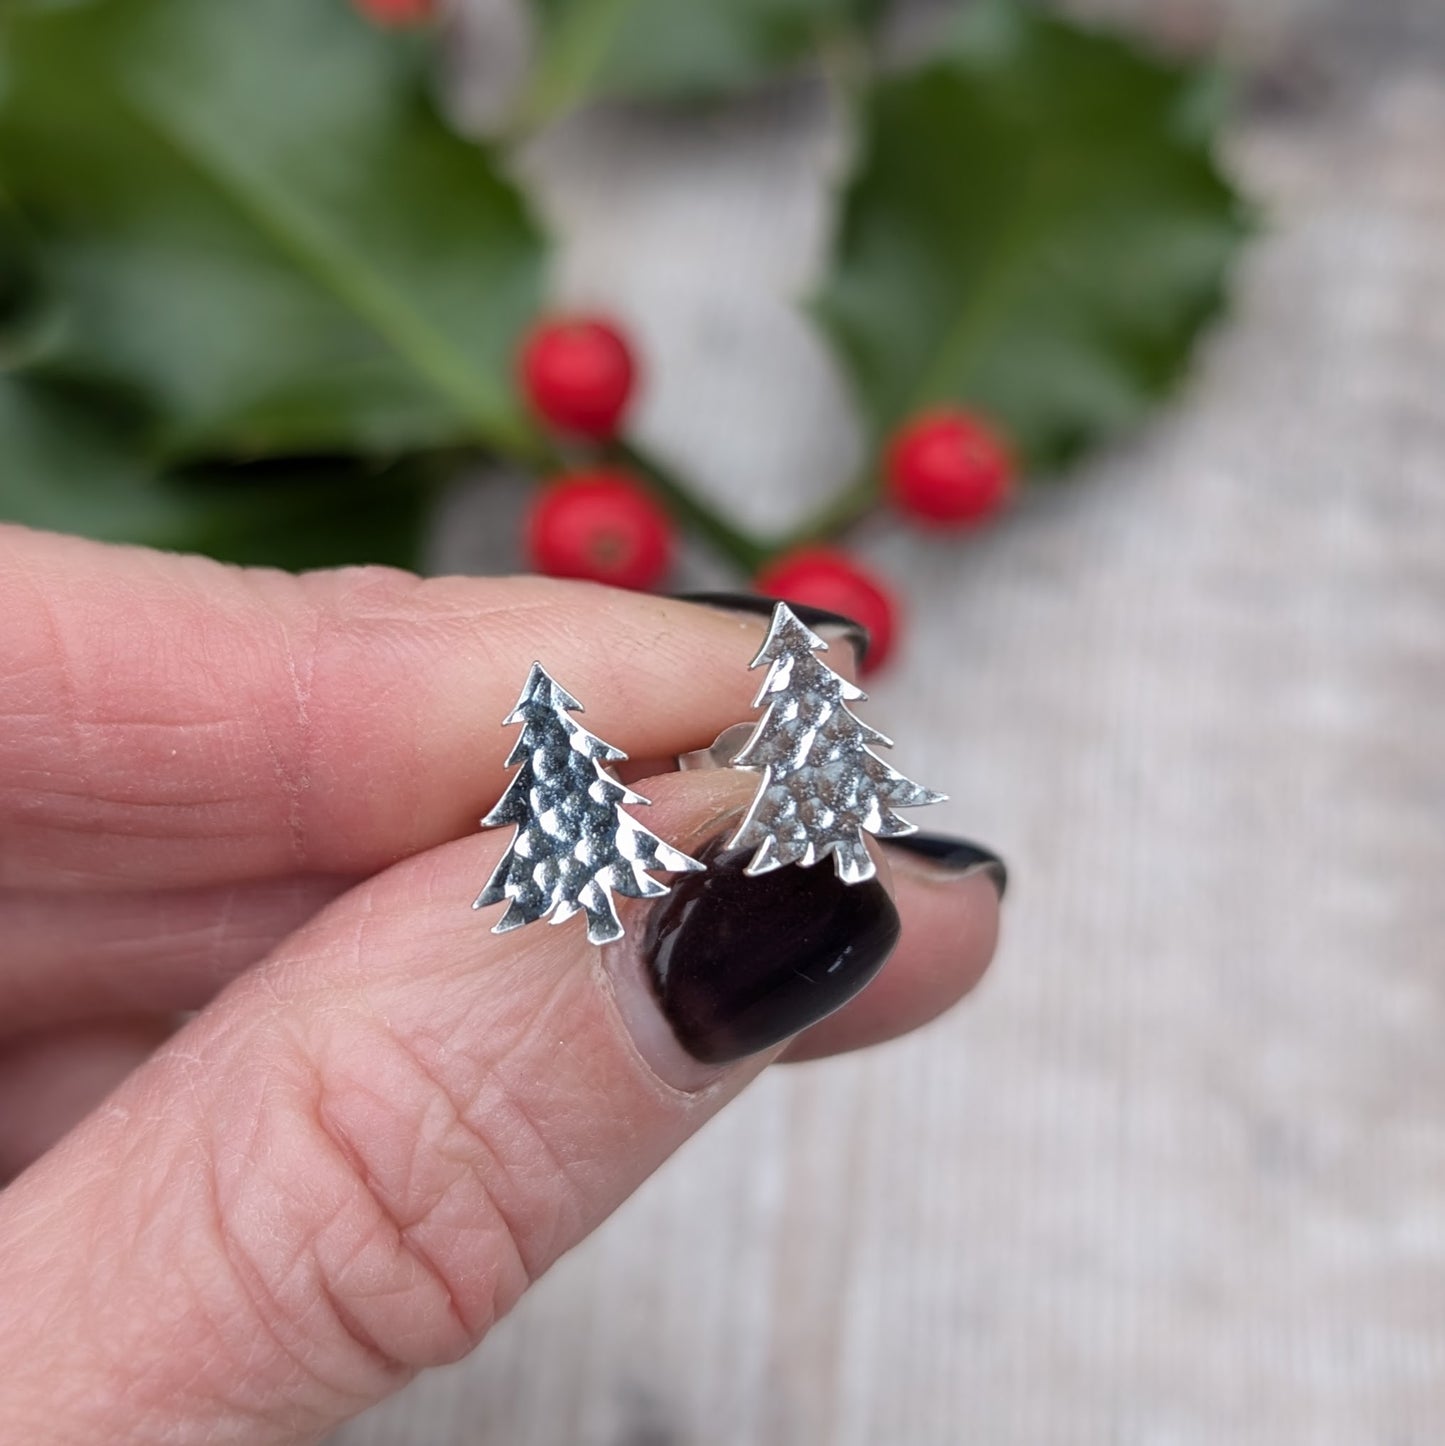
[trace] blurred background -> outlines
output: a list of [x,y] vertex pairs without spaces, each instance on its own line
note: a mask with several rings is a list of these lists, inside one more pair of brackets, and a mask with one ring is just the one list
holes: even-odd
[[[1233,305],[1180,404],[1087,468],[1076,486],[1034,494],[983,541],[923,543],[881,527],[860,551],[908,583],[909,645],[873,694],[911,767],[952,794],[945,826],[996,844],[1015,869],[1002,956],[976,999],[918,1037],[860,1056],[770,1074],[539,1288],[478,1356],[342,1433],[344,1446],[783,1444],[863,1446],[1437,1442],[1445,1413],[1445,11],[1436,0],[1100,0],[1074,7],[1184,46],[1215,46],[1245,77],[1226,160],[1262,214]],[[739,515],[772,525],[849,465],[847,407],[792,302],[817,262],[836,141],[816,88],[802,81],[696,122],[607,112],[549,135],[528,158],[565,241],[564,288],[573,300],[616,304],[659,359],[642,423]],[[440,555],[449,567],[470,561],[499,501],[493,491],[460,497]]]
[[[1224,319],[1208,328],[1172,401],[1071,468],[1067,487],[1030,486],[988,530],[959,540],[867,517],[848,540],[863,566],[894,582],[904,616],[895,660],[871,682],[874,720],[899,739],[899,762],[952,796],[937,825],[998,847],[1013,868],[1002,955],[976,998],[920,1035],[867,1054],[770,1073],[538,1287],[477,1355],[338,1433],[335,1446],[1333,1446],[1434,1446],[1445,1423],[1445,7],[1440,0],[1078,0],[1045,9],[1123,29],[1148,50],[1237,77],[1220,160],[1255,213]],[[783,535],[868,465],[870,428],[835,358],[800,306],[824,273],[853,137],[834,82],[803,66],[698,110],[604,101],[552,120],[515,145],[512,164],[555,245],[553,303],[617,316],[646,362],[632,437],[741,528]],[[306,461],[309,503],[254,533],[228,509],[208,535],[226,555],[333,561],[415,539],[433,570],[512,571],[535,491],[526,469],[467,461],[432,519],[394,512],[387,451],[416,419],[371,408],[364,485],[345,455]],[[160,504],[112,513],[113,492],[65,490],[103,455],[47,421],[75,402],[75,376],[40,370],[0,396],[0,512],[102,534],[191,540],[196,517],[167,479]],[[452,112],[478,136],[509,125],[529,43],[509,0],[456,0],[444,47]],[[226,417],[200,409],[189,362],[180,378],[144,375],[180,419],[164,436],[169,465],[196,470],[186,439],[209,428],[247,469],[260,434],[315,443],[334,397]],[[890,46],[907,55],[945,7],[903,2],[884,17]],[[689,534],[674,583],[738,586],[737,575]],[[25,494],[16,455],[57,463],[55,491]],[[28,351],[25,328],[0,349],[0,374]],[[297,369],[315,364],[295,308]]]

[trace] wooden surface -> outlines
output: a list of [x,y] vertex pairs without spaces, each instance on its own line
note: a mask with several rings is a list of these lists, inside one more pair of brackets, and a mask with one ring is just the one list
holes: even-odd
[[[336,1438],[346,1446],[1288,1446],[1423,1446],[1445,1439],[1445,72],[1445,6],[1400,0],[1156,7],[1170,24],[1212,23],[1267,71],[1233,161],[1266,210],[1266,232],[1189,398],[1147,434],[973,547],[925,546],[883,530],[867,543],[879,564],[911,579],[915,613],[907,653],[875,696],[911,770],[952,792],[946,824],[997,844],[1017,873],[1002,958],[976,1001],[915,1039],[863,1056],[772,1074],[688,1148],[592,1240],[560,1265],[469,1364],[426,1380]],[[550,140],[532,163],[569,235],[566,289],[624,310],[661,362],[646,427],[743,513],[767,521],[847,472],[851,450],[836,381],[788,302],[803,286],[824,234],[824,175],[837,156],[828,118],[806,87],[690,128],[609,117]],[[503,500],[462,499],[445,561],[486,556]]]

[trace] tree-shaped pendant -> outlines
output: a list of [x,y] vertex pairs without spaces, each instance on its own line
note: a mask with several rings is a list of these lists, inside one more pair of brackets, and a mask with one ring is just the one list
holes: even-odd
[[623,811],[623,805],[646,805],[649,801],[621,784],[607,769],[628,756],[582,727],[569,714],[585,711],[537,662],[506,725],[522,725],[521,734],[505,765],[521,767],[497,805],[482,822],[483,827],[517,826],[517,833],[474,908],[506,902],[510,905],[492,932],[503,933],[549,916],[555,925],[585,911],[592,943],[609,943],[623,936],[612,894],[648,899],[668,894],[668,887],[650,877],[648,871],[681,872],[701,870],[704,866],[656,836]]
[[947,797],[913,782],[878,756],[870,745],[892,747],[891,740],[856,717],[847,705],[868,695],[829,668],[817,655],[829,645],[804,625],[785,603],[776,607],[768,637],[751,667],[769,666],[754,706],[767,708],[746,744],[732,760],[733,766],[762,769],[763,778],[748,814],[729,847],[756,850],[746,872],[755,876],[794,862],[807,868],[831,854],[839,878],[850,885],[871,879],[877,870],[862,835],[866,832],[885,839],[913,834],[917,829],[893,810],[940,803]]

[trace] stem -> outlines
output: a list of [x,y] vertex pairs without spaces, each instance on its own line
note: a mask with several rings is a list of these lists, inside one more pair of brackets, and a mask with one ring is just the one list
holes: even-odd
[[854,111],[866,95],[874,73],[874,53],[870,39],[850,26],[832,28],[824,37],[819,50],[824,81],[840,105]]
[[776,547],[733,525],[719,513],[698,498],[660,463],[630,443],[622,442],[617,449],[618,456],[647,479],[653,491],[666,502],[675,514],[708,542],[714,550],[748,575],[753,574],[777,551]]
[[[873,510],[878,500],[878,486],[871,472],[865,473],[841,494],[830,501],[791,532],[775,537],[762,538],[737,526],[697,496],[661,462],[632,443],[620,440],[613,449],[613,457],[646,479],[652,491],[718,555],[749,577],[777,556],[801,546],[823,542],[854,526]],[[540,459],[535,453],[523,457],[512,451],[512,459],[535,465],[540,461],[546,472],[564,471],[570,464],[563,455],[553,450]]]
[[769,552],[778,553],[825,541],[853,527],[874,509],[879,499],[878,485],[872,473],[866,473],[840,494],[825,504],[791,532],[776,540]]
[[586,95],[590,82],[601,72],[626,18],[626,0],[587,0],[563,10],[562,17],[543,24],[541,59],[519,113],[519,129],[524,135],[535,132],[573,106]]

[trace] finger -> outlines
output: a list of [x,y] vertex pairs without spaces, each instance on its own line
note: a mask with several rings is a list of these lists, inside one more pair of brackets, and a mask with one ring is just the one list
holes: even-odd
[[171,1032],[171,1022],[158,1019],[130,1019],[78,1026],[10,1043],[0,1051],[0,1185],[19,1174],[81,1120],[150,1055]]
[[896,842],[886,846],[896,901],[902,920],[902,937],[886,968],[864,992],[791,1043],[783,1058],[794,1063],[867,1047],[913,1031],[945,1013],[977,987],[994,956],[999,935],[1002,877],[998,866],[978,861],[976,847],[966,845],[961,858],[952,863],[921,855]]
[[[0,936],[6,940],[7,958],[0,984],[0,1038],[86,1020],[196,1010],[354,882],[325,876],[153,894],[0,896]],[[957,863],[921,855],[906,840],[887,846],[903,925],[902,940],[885,973],[849,1007],[797,1040],[787,1054],[790,1061],[859,1048],[911,1031],[945,1011],[975,987],[995,949],[999,908],[998,875],[986,852],[965,845]]]
[[148,1013],[178,1013],[199,1009],[244,969],[264,958],[279,942],[357,881],[327,876],[306,876],[184,890],[100,894],[0,893],[0,935],[6,946],[0,971],[0,1037],[24,1034],[76,1021]]
[[[466,904],[501,854],[504,840],[482,835],[411,859],[349,893],[237,983],[61,1145],[0,1197],[0,1392],[0,1440],[39,1420],[64,1439],[290,1442],[314,1437],[399,1385],[419,1368],[461,1356],[553,1260],[595,1226],[671,1151],[756,1073],[787,1029],[815,1021],[845,975],[856,986],[883,962],[899,926],[881,882],[845,888],[828,869],[784,869],[752,881],[739,868],[678,877],[672,897],[635,909],[626,941],[598,952],[578,924],[492,936]],[[731,836],[752,781],[726,772],[654,780],[646,825],[698,853],[703,839]]]
[[747,670],[766,621],[747,614],[547,579],[420,579],[384,569],[292,576],[0,528],[0,888],[189,887],[303,873],[363,875],[468,830],[504,785],[503,760],[513,741],[500,726],[532,661],[540,658],[587,707],[589,726],[635,757],[664,757],[709,744],[721,729],[749,714],[753,682]]

